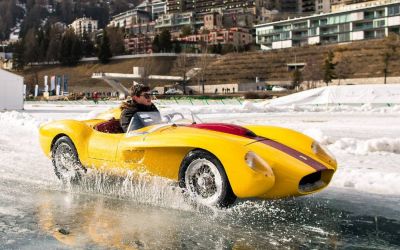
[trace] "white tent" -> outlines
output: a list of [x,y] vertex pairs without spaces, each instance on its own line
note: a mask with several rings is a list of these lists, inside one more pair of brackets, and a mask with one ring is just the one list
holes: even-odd
[[24,90],[23,83],[23,77],[20,76],[1,69],[0,70],[0,110],[19,110],[23,109],[23,94]]

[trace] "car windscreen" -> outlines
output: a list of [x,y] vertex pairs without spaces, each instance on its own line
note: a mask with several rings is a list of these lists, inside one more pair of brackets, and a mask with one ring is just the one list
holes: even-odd
[[145,127],[153,125],[160,124],[164,123],[161,118],[161,116],[159,112],[137,112],[132,118],[129,125],[128,130],[128,132],[131,131],[137,130],[142,128]]

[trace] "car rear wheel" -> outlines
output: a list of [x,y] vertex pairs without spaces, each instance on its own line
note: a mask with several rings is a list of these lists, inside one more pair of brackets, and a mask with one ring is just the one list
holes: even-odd
[[77,184],[82,179],[82,175],[86,173],[86,169],[82,165],[79,160],[77,152],[75,147],[72,141],[67,136],[63,136],[58,139],[54,144],[52,150],[52,161],[54,169],[56,175],[64,184],[68,183]]
[[223,167],[219,160],[213,155],[208,152],[201,150],[194,150],[189,153],[182,162],[179,175],[180,186],[186,189],[188,193],[193,199],[199,203],[212,206],[226,207],[234,203],[236,199],[236,197],[233,192]]

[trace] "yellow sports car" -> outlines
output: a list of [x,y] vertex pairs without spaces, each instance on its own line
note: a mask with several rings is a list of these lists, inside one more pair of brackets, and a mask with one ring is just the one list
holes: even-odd
[[195,201],[208,205],[229,206],[238,198],[257,198],[266,199],[309,194],[320,190],[328,185],[337,167],[336,159],[324,148],[311,138],[298,132],[284,128],[268,126],[250,125],[242,126],[220,123],[199,123],[194,115],[189,120],[179,113],[168,114],[162,117],[158,112],[137,113],[132,120],[127,132],[123,133],[119,124],[120,110],[116,109],[105,113],[94,119],[82,121],[72,120],[57,121],[45,124],[40,127],[40,143],[45,154],[52,159],[56,175],[63,181],[78,182],[85,173],[87,168],[104,169],[123,169],[137,171],[145,171],[150,174],[175,180]]

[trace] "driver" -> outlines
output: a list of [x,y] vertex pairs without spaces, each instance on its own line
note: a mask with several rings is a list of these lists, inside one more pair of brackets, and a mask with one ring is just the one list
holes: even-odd
[[150,89],[149,87],[142,84],[137,84],[132,86],[130,90],[131,100],[122,103],[121,107],[122,113],[121,111],[120,123],[122,128],[124,132],[126,132],[133,116],[138,112],[159,112],[155,105],[152,103]]

